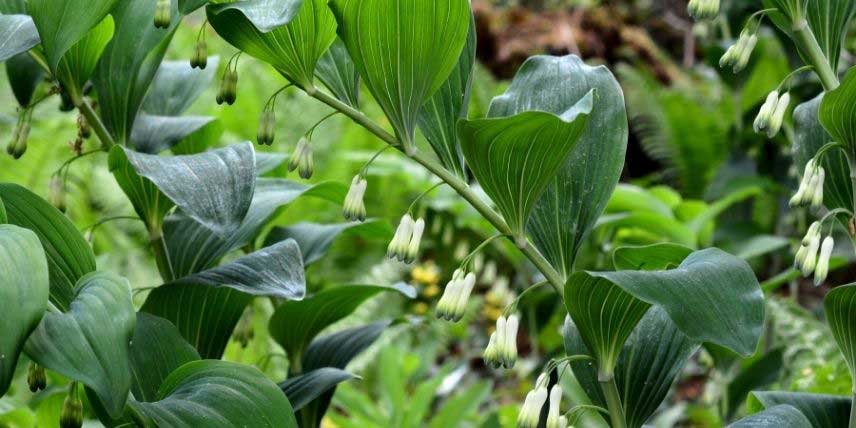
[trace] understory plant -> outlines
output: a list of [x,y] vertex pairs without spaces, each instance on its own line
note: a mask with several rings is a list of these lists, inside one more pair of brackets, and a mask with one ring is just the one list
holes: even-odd
[[[416,207],[438,187],[448,187],[496,230],[454,266],[434,313],[442,319],[460,323],[475,286],[475,259],[492,241],[508,241],[532,266],[528,287],[503,308],[482,357],[496,371],[516,367],[521,317],[517,305],[528,291],[549,286],[567,313],[564,331],[566,353],[543,364],[516,420],[519,428],[570,427],[582,413],[599,414],[613,428],[642,427],[663,402],[685,362],[703,345],[721,347],[744,357],[756,353],[764,321],[764,295],[752,269],[744,260],[694,238],[692,247],[670,244],[617,248],[612,271],[583,271],[575,268],[580,250],[609,202],[624,166],[629,126],[622,89],[606,66],[589,66],[576,56],[533,56],[523,64],[506,91],[492,100],[484,118],[468,115],[476,46],[475,22],[468,0],[4,0],[0,17],[0,49],[21,106],[9,153],[26,157],[28,129],[39,124],[32,108],[58,94],[80,117],[74,157],[52,176],[50,204],[22,186],[0,183],[0,263],[3,267],[0,307],[5,318],[0,353],[0,395],[8,391],[18,364],[26,361],[30,389],[44,389],[55,374],[69,383],[60,425],[77,428],[86,414],[109,426],[190,426],[319,427],[339,383],[353,378],[345,366],[392,323],[388,319],[322,336],[323,331],[377,293],[415,294],[408,285],[348,285],[307,295],[305,269],[339,232],[368,221],[375,209],[364,198],[372,183],[372,158],[348,184],[306,184],[261,176],[282,163],[305,180],[315,173],[313,133],[335,114],[347,117],[378,139],[378,153],[391,148],[437,178],[401,215],[386,255],[408,264],[418,258],[427,223]],[[122,272],[100,271],[91,246],[63,213],[69,167],[76,158],[101,154],[143,226],[163,284],[150,290],[137,308]],[[299,93],[329,107],[329,114],[295,142],[291,157],[258,153],[250,141],[221,146],[205,118],[181,116],[224,61],[216,103],[231,106],[242,95],[238,64],[254,59],[271,65],[287,82],[261,104],[256,143],[278,148],[277,129],[286,124],[275,108],[285,93]],[[814,9],[833,15],[842,9],[779,1],[749,24],[746,36],[724,62],[740,69],[762,16],[778,14],[799,25],[785,26],[830,92],[818,106],[820,120],[838,143],[821,143],[799,202],[815,201],[823,165],[830,187],[839,172],[827,164],[852,146],[850,77],[838,88],[830,42],[821,51],[816,40],[834,41],[846,26],[812,28]],[[267,326],[288,360],[287,378],[271,380],[255,367],[221,360],[229,337],[250,335],[241,316],[256,298],[269,299],[274,307]],[[347,223],[269,234],[266,226],[277,210],[304,194],[339,203]],[[228,59],[209,58],[204,27],[186,63],[162,61],[179,24],[195,10],[237,52]],[[820,251],[818,238],[836,218],[852,219],[852,197],[834,211],[809,235],[803,264]],[[759,116],[758,129],[771,133],[779,128],[788,98],[778,94]],[[570,366],[591,404],[569,403],[557,380]],[[368,94],[384,113],[378,121],[362,109]],[[715,16],[714,1],[694,8],[701,17]],[[850,337],[845,325],[833,328],[837,336]],[[842,5],[850,2],[826,0],[811,5]],[[823,279],[824,256],[815,270]]]

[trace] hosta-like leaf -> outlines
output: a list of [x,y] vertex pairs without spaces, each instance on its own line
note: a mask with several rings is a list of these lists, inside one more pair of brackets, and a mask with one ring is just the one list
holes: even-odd
[[[580,246],[607,204],[621,174],[623,168],[628,136],[628,122],[622,90],[612,73],[604,66],[593,67],[586,65],[578,56],[571,55],[563,57],[535,56],[528,59],[521,67],[506,93],[494,99],[490,106],[489,117],[506,117],[526,111],[537,110],[560,115],[572,108],[591,91],[595,91],[594,107],[588,117],[585,130],[537,203],[527,225],[528,230],[535,244],[556,269],[566,276],[573,272],[573,263]],[[562,156],[557,149],[555,156]]]
[[821,101],[818,116],[821,124],[836,142],[843,144],[851,155],[856,153],[856,67],[849,70],[841,84],[837,89],[827,92]]
[[61,59],[72,46],[79,41],[109,13],[118,0],[28,0],[28,11],[38,29],[48,66],[55,73]]
[[392,237],[392,232],[386,223],[382,223],[375,220],[370,221],[335,224],[301,223],[291,226],[274,228],[265,239],[265,245],[269,245],[292,238],[298,243],[305,264],[310,264],[320,259],[327,251],[337,237],[347,231],[360,234],[362,236],[375,237],[379,239],[388,239]]
[[440,160],[442,165],[460,177],[465,177],[465,166],[456,130],[456,124],[459,119],[467,117],[475,61],[476,45],[476,36],[475,21],[471,18],[466,43],[456,66],[449,77],[433,96],[422,108],[418,117],[418,122],[420,129]]
[[[140,178],[150,181],[166,196],[186,214],[220,235],[227,236],[239,227],[250,206],[256,178],[254,151],[251,143],[247,142],[195,155],[177,156],[168,157],[138,153],[124,148],[116,147],[111,150],[111,170],[117,170],[124,157]],[[120,184],[136,207],[145,207],[148,202],[129,191],[126,185],[120,179]],[[143,209],[147,216],[152,216],[150,209]]]
[[204,358],[217,359],[221,358],[230,337],[247,304],[252,300],[252,296],[230,288],[218,288],[195,285],[173,285],[155,289],[149,295],[141,310],[168,320],[174,324],[181,334],[199,353]]
[[305,372],[325,367],[346,368],[350,361],[362,352],[378,339],[383,332],[391,325],[390,321],[380,321],[371,324],[350,328],[317,338],[312,341],[303,356],[302,368]]
[[6,73],[10,83],[11,88],[16,99],[21,106],[28,106],[39,83],[43,81],[45,70],[27,53],[22,53],[9,58],[6,62]]
[[360,78],[343,42],[337,37],[332,45],[321,57],[318,61],[315,72],[315,76],[332,92],[335,97],[353,107],[358,108],[359,104]]
[[0,47],[0,61],[4,61],[16,55],[27,51],[40,43],[40,37],[32,18],[26,15],[0,15]]
[[331,5],[336,13],[339,24],[339,34],[365,83],[388,117],[398,137],[408,145],[413,144],[418,115],[424,105],[446,81],[458,62],[466,41],[471,15],[468,0],[335,0]]
[[74,287],[79,279],[96,268],[95,258],[92,249],[71,221],[49,203],[25,188],[16,184],[2,183],[0,187],[0,197],[5,207],[8,223],[32,230],[39,238],[47,258],[50,275],[50,289],[51,301],[62,310],[67,309],[74,295]]
[[209,5],[207,9],[209,21],[218,34],[230,43],[248,54],[271,64],[291,82],[303,88],[313,88],[314,73],[319,59],[330,46],[336,38],[336,21],[325,0],[253,0],[233,3]]
[[261,178],[257,181],[252,203],[239,228],[226,238],[214,233],[203,225],[182,214],[175,214],[168,217],[165,224],[164,233],[172,268],[177,277],[189,275],[211,267],[226,253],[250,244],[262,228],[281,206],[285,206],[301,196],[313,196],[339,203],[342,199],[339,194],[344,192],[340,183],[328,182],[311,185],[306,185],[282,179]]
[[132,384],[129,354],[136,321],[129,283],[124,279],[105,272],[95,272],[81,278],[75,290],[75,295],[68,311],[63,313],[48,312],[25,345],[26,354],[39,364],[66,377],[79,381],[94,390],[110,417],[118,418],[122,413]]
[[340,369],[329,367],[324,367],[290,378],[279,384],[280,389],[287,396],[295,411],[299,411],[312,402],[327,392],[334,388],[340,383],[355,378],[352,374]]
[[789,405],[800,411],[808,420],[813,428],[840,428],[848,425],[851,403],[851,399],[847,397],[827,395],[784,392],[753,392],[749,399],[749,412],[757,412],[763,409],[769,409],[781,405]]
[[48,304],[50,286],[47,260],[38,237],[32,231],[12,225],[0,224],[0,269],[3,273],[2,286],[0,286],[0,311],[3,315],[3,333],[0,339],[0,377],[0,396],[5,395],[13,378],[18,358],[27,338],[40,322]]
[[293,410],[288,400],[279,388],[256,368],[232,362],[206,360],[187,363],[176,370],[165,380],[158,393],[158,401],[150,403],[132,402],[133,407],[158,427],[248,427],[271,428],[297,428]]
[[[93,79],[94,87],[97,92],[102,120],[118,143],[126,144],[129,140],[134,122],[139,112],[141,105],[180,20],[180,16],[174,1],[171,12],[172,22],[168,29],[156,28],[153,23],[157,0],[118,1],[111,13],[115,21],[116,31],[98,63]],[[42,0],[52,4],[53,0]]]
[[157,400],[157,392],[163,381],[175,370],[184,364],[193,361],[199,360],[200,356],[194,348],[182,338],[181,334],[173,324],[166,320],[144,312],[140,312],[136,314],[137,319],[133,337],[130,357],[133,380],[131,391],[137,401],[152,402]]
[[164,61],[158,69],[142,105],[142,110],[150,114],[166,116],[178,116],[185,112],[211,84],[214,79],[219,63],[219,56],[208,57],[208,65],[204,70],[192,68],[187,61]]
[[813,428],[808,419],[795,407],[787,405],[778,405],[753,415],[748,416],[730,425],[729,428],[779,428],[783,427],[796,428]]
[[550,184],[584,131],[588,114],[592,111],[593,91],[575,103],[559,116],[549,113],[537,111],[523,112],[510,117],[469,120],[463,120],[458,123],[458,133],[464,156],[476,179],[503,215],[519,243],[525,241],[524,228],[536,203]]
[[826,315],[830,329],[838,345],[844,356],[850,370],[851,377],[856,378],[856,283],[838,287],[829,292],[825,298],[824,305]]
[[284,299],[299,300],[304,297],[306,289],[303,263],[299,246],[295,240],[286,240],[252,253],[220,266],[173,281],[173,284],[231,288],[252,295],[274,297]]
[[74,93],[76,97],[82,96],[80,92],[93,73],[102,53],[113,36],[115,27],[113,19],[109,14],[97,25],[87,32],[85,36],[71,47],[63,56],[58,66],[57,78],[66,90]]
[[[691,340],[679,330],[662,308],[654,307],[646,313],[624,346],[616,367],[615,376],[628,426],[632,428],[642,427],[659,407],[667,395],[684,365],[699,347],[699,343]],[[605,405],[597,380],[597,369],[590,361],[577,361],[572,364],[572,369],[591,399],[600,405]],[[589,349],[570,320],[566,320],[564,333],[566,352],[570,355],[590,355]]]
[[359,285],[340,286],[324,290],[313,296],[300,301],[288,301],[279,306],[271,318],[269,325],[271,335],[286,351],[290,357],[302,355],[314,337],[331,324],[349,315],[366,300],[384,291],[397,291],[411,298],[415,296],[415,290],[410,286],[403,284],[399,284],[394,287]]
[[677,244],[667,243],[636,247],[623,247],[616,249],[613,255],[613,262],[616,270],[666,270],[677,267],[688,256],[692,253],[692,249]]
[[[608,296],[624,295],[611,290],[618,288],[642,302],[662,307],[681,331],[693,340],[718,344],[746,356],[754,353],[760,336],[764,317],[763,293],[753,271],[745,261],[714,248],[695,252],[688,256],[675,270],[659,271],[580,272],[571,276],[566,287],[566,294],[584,286],[605,288],[597,294]],[[568,297],[565,302],[572,316],[577,309],[594,314],[595,309],[580,301]],[[575,316],[574,320],[590,348],[596,353],[600,350],[594,340],[595,331],[583,332],[584,325]],[[617,336],[618,328],[610,328],[610,332],[596,333]],[[593,328],[604,329],[594,323]],[[631,309],[637,306],[627,304]]]
[[149,154],[156,154],[171,148],[192,134],[201,130],[216,120],[214,117],[202,116],[176,117],[151,115],[142,113],[135,120],[130,139],[136,151]]

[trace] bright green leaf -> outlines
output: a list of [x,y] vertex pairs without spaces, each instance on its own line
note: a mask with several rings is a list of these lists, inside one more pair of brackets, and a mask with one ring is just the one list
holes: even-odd
[[85,36],[68,50],[61,59],[56,73],[58,79],[67,90],[76,93],[75,97],[79,97],[81,91],[94,72],[99,59],[113,36],[115,28],[113,18],[108,15],[97,25],[87,32]]
[[63,56],[110,12],[118,0],[28,0],[28,11],[39,31],[42,46],[46,56],[48,65],[52,71],[56,72]]
[[343,42],[338,37],[327,51],[323,54],[319,60],[315,71],[315,75],[333,94],[338,99],[355,108],[359,108],[360,82],[360,78]]
[[850,69],[839,87],[826,93],[821,101],[818,116],[821,124],[832,137],[833,141],[843,144],[850,155],[856,154],[856,67]]
[[636,247],[623,247],[616,249],[613,255],[613,262],[616,270],[667,270],[679,266],[682,261],[692,253],[692,249],[677,244],[667,243]]

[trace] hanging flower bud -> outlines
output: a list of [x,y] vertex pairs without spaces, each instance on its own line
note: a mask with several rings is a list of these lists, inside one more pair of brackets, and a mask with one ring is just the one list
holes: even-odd
[[811,180],[815,172],[814,164],[815,165],[814,159],[810,159],[806,164],[803,176],[800,182],[799,188],[789,202],[789,207],[794,207],[801,206],[804,202],[809,191],[809,187]]
[[67,207],[66,205],[65,190],[65,186],[62,178],[59,174],[51,177],[49,185],[49,202],[61,212],[65,212]]
[[751,55],[758,41],[758,37],[754,32],[747,28],[742,31],[737,41],[726,52],[720,60],[720,68],[731,67],[734,73],[738,73],[745,68],[751,58]]
[[804,238],[802,239],[800,247],[797,252],[795,256],[795,261],[794,265],[796,269],[801,269],[808,255],[809,247],[813,238],[817,235],[819,235],[821,223],[815,220],[809,228]]
[[516,364],[517,356],[517,335],[519,324],[519,318],[515,313],[507,318],[501,315],[497,320],[496,328],[484,352],[483,357],[487,365],[493,368],[502,368],[511,369]]
[[16,149],[17,144],[19,139],[21,127],[21,119],[20,117],[16,126],[13,131],[12,137],[10,141],[7,146],[7,153],[14,156]]
[[154,26],[157,28],[168,28],[170,24],[171,20],[171,12],[170,8],[171,8],[170,0],[158,0],[156,4],[154,18]]
[[[80,428],[82,425],[83,415],[82,402],[76,397],[76,392],[72,391],[65,399],[62,408],[60,418],[60,428]],[[75,389],[73,385],[71,389]]]
[[552,387],[549,394],[549,409],[546,424],[546,428],[561,428],[560,416],[561,418],[560,409],[562,396],[563,392],[561,387],[557,384]]
[[404,261],[409,264],[414,262],[418,256],[425,225],[424,219],[420,218],[414,224],[411,238],[405,254]]
[[228,105],[233,105],[236,100],[238,78],[237,69],[234,70],[228,65],[222,76],[218,94],[217,97],[217,103],[220,104],[226,103]]
[[391,259],[403,260],[406,249],[411,239],[414,225],[414,221],[408,212],[402,218],[393,238],[388,247],[387,256]]
[[447,283],[442,296],[437,305],[436,312],[436,316],[443,319],[454,322],[460,321],[463,317],[465,313],[467,304],[475,284],[475,276],[472,272],[465,275],[464,270],[458,269],[453,273],[452,279]]
[[820,244],[820,234],[819,231],[810,237],[808,245],[803,256],[803,260],[800,267],[803,276],[809,276],[815,269],[817,261],[817,254]]
[[275,137],[275,112],[271,109],[267,109],[261,114],[257,138],[258,144],[271,146]]
[[304,179],[310,179],[314,170],[314,161],[313,152],[308,140],[305,137],[300,139],[288,165],[288,171],[291,172],[298,170],[300,177]]
[[13,140],[7,148],[7,151],[13,158],[18,159],[23,156],[27,149],[27,145],[30,129],[30,121],[27,112],[24,112],[22,117],[13,135]]
[[771,114],[767,131],[768,138],[773,138],[780,130],[782,125],[790,103],[790,94],[785,92],[778,101],[775,109]]
[[760,133],[766,131],[769,127],[771,116],[775,112],[779,97],[779,91],[771,91],[765,102],[762,106],[754,122],[753,128],[755,132]]
[[207,48],[207,44],[204,38],[200,38],[197,42],[195,47],[193,56],[191,57],[190,64],[192,68],[198,68],[204,70],[207,66],[208,57]]
[[826,280],[829,272],[829,264],[831,255],[834,248],[834,240],[831,236],[827,236],[824,240],[822,244],[814,278],[814,283],[817,287]]
[[45,371],[43,367],[31,361],[28,366],[27,381],[30,391],[34,393],[40,390],[44,390],[46,387],[46,376]]
[[714,19],[718,15],[720,7],[720,0],[690,0],[688,4],[688,13],[693,19],[697,21]]
[[818,168],[815,178],[812,182],[812,186],[813,193],[811,196],[811,208],[815,210],[819,210],[823,205],[825,174],[825,170],[822,168]]
[[517,420],[517,428],[537,428],[540,418],[541,411],[548,397],[548,391],[546,387],[546,374],[541,374],[536,382],[536,386],[534,390],[530,391],[527,395]]
[[345,218],[352,221],[364,221],[366,217],[366,209],[364,203],[364,197],[367,187],[367,182],[362,176],[358,174],[353,179],[344,203],[343,212]]

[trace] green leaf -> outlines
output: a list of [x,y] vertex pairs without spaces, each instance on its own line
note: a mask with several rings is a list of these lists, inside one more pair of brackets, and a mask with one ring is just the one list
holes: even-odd
[[343,42],[337,37],[331,46],[321,57],[318,61],[315,72],[315,76],[330,90],[337,99],[355,108],[359,108],[360,78]]
[[[146,94],[169,44],[180,21],[174,1],[171,13],[173,19],[169,28],[161,29],[154,27],[153,22],[157,0],[118,1],[112,11],[116,31],[98,63],[92,80],[98,95],[101,119],[118,143],[124,145],[129,141],[133,125]],[[42,0],[51,4],[53,0]]]
[[0,50],[0,61],[4,61],[14,56],[27,51],[39,44],[40,40],[39,34],[31,17],[26,15],[0,15]]
[[661,270],[667,270],[679,266],[682,261],[692,253],[691,249],[678,244],[666,243],[661,244],[653,244],[648,246],[628,247],[622,247],[615,250],[613,254],[613,263],[616,270],[646,270],[650,271]]
[[209,3],[209,0],[179,0],[177,1],[179,11],[184,15],[187,15],[199,8]]
[[18,358],[28,336],[36,329],[47,307],[50,287],[47,261],[38,238],[32,231],[12,225],[0,224],[0,269],[3,273],[3,285],[0,289],[0,311],[3,315],[3,334],[0,338],[0,371],[0,396],[5,395],[13,379]]
[[285,350],[289,356],[302,355],[314,337],[327,327],[349,315],[366,300],[384,291],[396,291],[410,298],[415,296],[413,287],[402,284],[391,287],[363,285],[356,285],[340,286],[324,290],[302,301],[288,301],[279,306],[271,318],[269,324],[270,334]]
[[671,189],[663,187],[659,188],[646,189],[632,184],[621,183],[615,189],[611,196],[606,208],[606,212],[612,214],[616,213],[639,212],[645,212],[672,219],[674,218],[673,207],[681,203],[680,195],[671,195],[675,197],[673,205],[664,201],[664,197],[658,195],[658,193],[667,195],[674,191],[669,192]]
[[[690,339],[679,330],[662,308],[654,307],[646,313],[623,347],[615,371],[615,376],[628,426],[632,428],[642,427],[650,418],[663,402],[681,371],[684,365],[699,348],[699,343]],[[571,366],[577,378],[591,399],[601,406],[606,406],[597,380],[597,371],[590,361],[575,361]],[[564,335],[566,351],[569,355],[590,355],[589,350],[570,320],[566,320]]]
[[627,117],[622,89],[612,74],[605,66],[592,67],[587,65],[577,56],[569,55],[563,57],[535,56],[528,59],[521,67],[507,91],[492,101],[488,116],[493,117],[506,117],[526,111],[536,110],[561,115],[570,110],[590,93],[594,92],[594,108],[588,110],[587,126],[568,156],[563,157],[562,150],[557,147],[550,154],[564,162],[537,203],[527,225],[527,229],[536,246],[559,272],[566,276],[572,272],[574,261],[581,245],[603,211],[620,177],[623,168],[628,136]]
[[856,315],[856,283],[838,287],[828,293],[824,300],[824,307],[829,326],[836,341],[845,358],[852,378],[856,379]]
[[157,288],[150,293],[140,310],[165,319],[173,323],[183,336],[199,353],[204,358],[221,359],[232,332],[248,304],[252,300],[252,296],[230,288],[218,288],[193,285],[175,285]]
[[456,130],[456,124],[459,119],[467,117],[474,69],[476,49],[476,32],[474,18],[471,18],[466,43],[456,66],[449,77],[429,101],[424,104],[417,118],[419,127],[436,154],[442,165],[460,177],[466,177],[465,166]]
[[[810,101],[800,104],[794,111],[794,159],[798,173],[802,175],[806,164],[817,152],[822,147],[833,140],[821,124],[818,116],[823,98],[823,93]],[[826,172],[826,178],[824,184],[824,203],[829,209],[842,208],[852,209],[854,205],[850,168],[845,154],[838,150],[831,150],[826,153],[821,164]]]
[[338,236],[347,231],[365,236],[376,237],[380,239],[388,239],[392,237],[392,232],[387,224],[374,220],[369,220],[365,222],[355,222],[339,224],[300,223],[293,226],[273,228],[265,240],[265,246],[288,239],[293,239],[298,243],[305,264],[308,265],[322,258]]
[[134,331],[130,356],[133,381],[131,390],[136,400],[146,402],[156,401],[158,389],[169,374],[184,364],[193,361],[199,360],[200,356],[194,348],[182,338],[181,334],[173,324],[166,320],[140,311],[136,316],[136,327]]
[[795,428],[813,428],[808,419],[797,409],[792,406],[786,405],[778,405],[759,413],[749,416],[728,426],[731,428],[778,428],[782,427]]
[[208,66],[203,70],[192,68],[186,60],[180,61],[165,61],[161,63],[143,102],[142,110],[149,114],[167,116],[179,116],[185,112],[213,82],[219,63],[219,56],[208,57]]
[[587,116],[592,110],[593,96],[592,91],[560,116],[549,113],[535,111],[523,112],[511,117],[468,120],[461,120],[458,124],[458,132],[464,156],[476,179],[500,211],[519,242],[525,240],[524,228],[536,203],[565,163],[566,158],[578,141],[580,136],[585,129]]
[[68,50],[60,61],[57,72],[57,77],[63,87],[79,96],[81,91],[94,72],[98,61],[114,34],[114,22],[112,17],[108,15],[97,25],[87,32],[85,36]]
[[132,383],[129,354],[136,321],[129,284],[126,279],[104,272],[95,272],[81,278],[75,290],[76,294],[67,313],[48,312],[25,345],[25,351],[31,359],[48,369],[80,382],[93,389],[111,417],[117,418],[122,414]]
[[772,408],[779,405],[790,405],[800,411],[809,421],[812,428],[840,428],[848,425],[851,403],[851,399],[847,397],[827,395],[784,392],[753,392],[749,399],[749,413]]
[[44,71],[32,57],[27,53],[22,53],[9,58],[6,62],[6,73],[16,99],[21,106],[28,106],[39,83],[43,81],[44,75]]
[[0,14],[26,14],[28,13],[26,0],[0,0]]
[[[195,155],[174,156],[168,157],[138,153],[121,147],[113,148],[110,155],[110,166],[121,186],[141,215],[150,224],[159,224],[163,217],[163,212],[157,204],[152,206],[152,196],[147,192],[141,194],[132,188],[150,188],[144,181],[149,181],[186,214],[218,234],[227,236],[239,227],[250,206],[256,179],[254,150],[251,143],[247,142]],[[136,181],[117,174],[126,159],[139,177]]]
[[[841,45],[853,14],[856,9],[856,5],[848,0],[817,0],[806,3],[806,20],[822,51],[828,60],[833,70],[837,70],[841,54]],[[785,33],[793,37],[793,24],[781,14],[771,14],[771,20]],[[776,7],[775,0],[764,0],[764,7]],[[800,55],[805,58],[807,55],[800,51]]]
[[239,258],[226,264],[173,281],[172,284],[217,287],[227,287],[252,295],[274,297],[283,299],[300,300],[305,296],[306,286],[303,263],[299,246],[295,240],[287,240]]
[[347,329],[314,339],[310,344],[303,356],[302,368],[305,372],[325,367],[332,367],[343,369],[349,364],[351,360],[361,353],[379,338],[382,333],[391,325],[390,321],[381,321]]
[[647,212],[638,212],[636,213],[624,213],[603,215],[597,220],[596,227],[622,229],[641,230],[659,241],[665,240],[672,241],[683,246],[694,248],[698,247],[698,236],[686,225],[677,219]]
[[760,389],[772,384],[780,379],[780,375],[783,369],[784,362],[783,355],[783,349],[774,349],[741,369],[740,373],[736,376],[728,383],[727,392],[727,407],[729,419],[738,411],[740,406],[752,391]]
[[171,148],[189,136],[204,129],[215,121],[215,117],[205,116],[173,117],[169,116],[159,116],[142,113],[135,120],[130,139],[136,151],[148,154],[156,154]]
[[295,411],[299,411],[315,400],[334,388],[340,383],[354,378],[354,375],[340,369],[328,367],[318,369],[309,371],[295,377],[290,378],[279,384],[280,388],[292,404]]
[[843,144],[850,155],[856,154],[856,67],[850,69],[839,87],[826,93],[821,101],[818,116],[821,123],[826,130],[832,137],[833,141]]
[[289,158],[284,154],[278,153],[258,152],[256,155],[256,172],[257,176],[262,176],[274,170],[283,164]]
[[312,88],[317,62],[336,38],[336,21],[325,0],[253,0],[240,2],[209,5],[207,9],[209,22],[221,37],[247,54],[269,63],[291,82],[305,89]]
[[422,108],[449,77],[458,62],[467,39],[468,27],[472,18],[468,0],[411,1],[407,0],[335,0],[331,5],[336,13],[339,24],[339,34],[366,85],[389,119],[397,135],[409,150],[413,148],[417,119]]
[[96,269],[96,263],[92,249],[71,221],[50,204],[25,188],[16,184],[0,183],[0,195],[8,217],[7,222],[31,230],[39,237],[47,259],[50,275],[50,289],[51,301],[62,310],[67,309],[73,298],[75,285],[82,277]]
[[[580,288],[587,283],[607,284],[598,286],[604,289],[598,295],[609,295],[608,291],[618,288],[644,302],[662,307],[681,330],[693,340],[715,343],[745,356],[754,354],[761,333],[764,317],[763,293],[753,271],[745,261],[717,249],[713,248],[692,253],[675,269],[664,271],[579,272],[573,275],[565,289]],[[596,311],[581,302],[567,296],[566,301],[567,306],[580,305],[587,311]],[[613,290],[611,296],[624,296]],[[593,349],[593,340],[586,343]],[[574,318],[581,330],[580,321]]]
[[187,363],[176,370],[165,380],[158,393],[159,401],[150,403],[132,402],[133,407],[157,426],[168,427],[224,427],[297,428],[293,410],[288,400],[279,388],[256,368],[226,361],[205,360]]
[[114,6],[118,4],[117,0],[49,0],[28,0],[28,11],[38,29],[43,49],[50,69],[55,73],[64,55],[109,13]]

